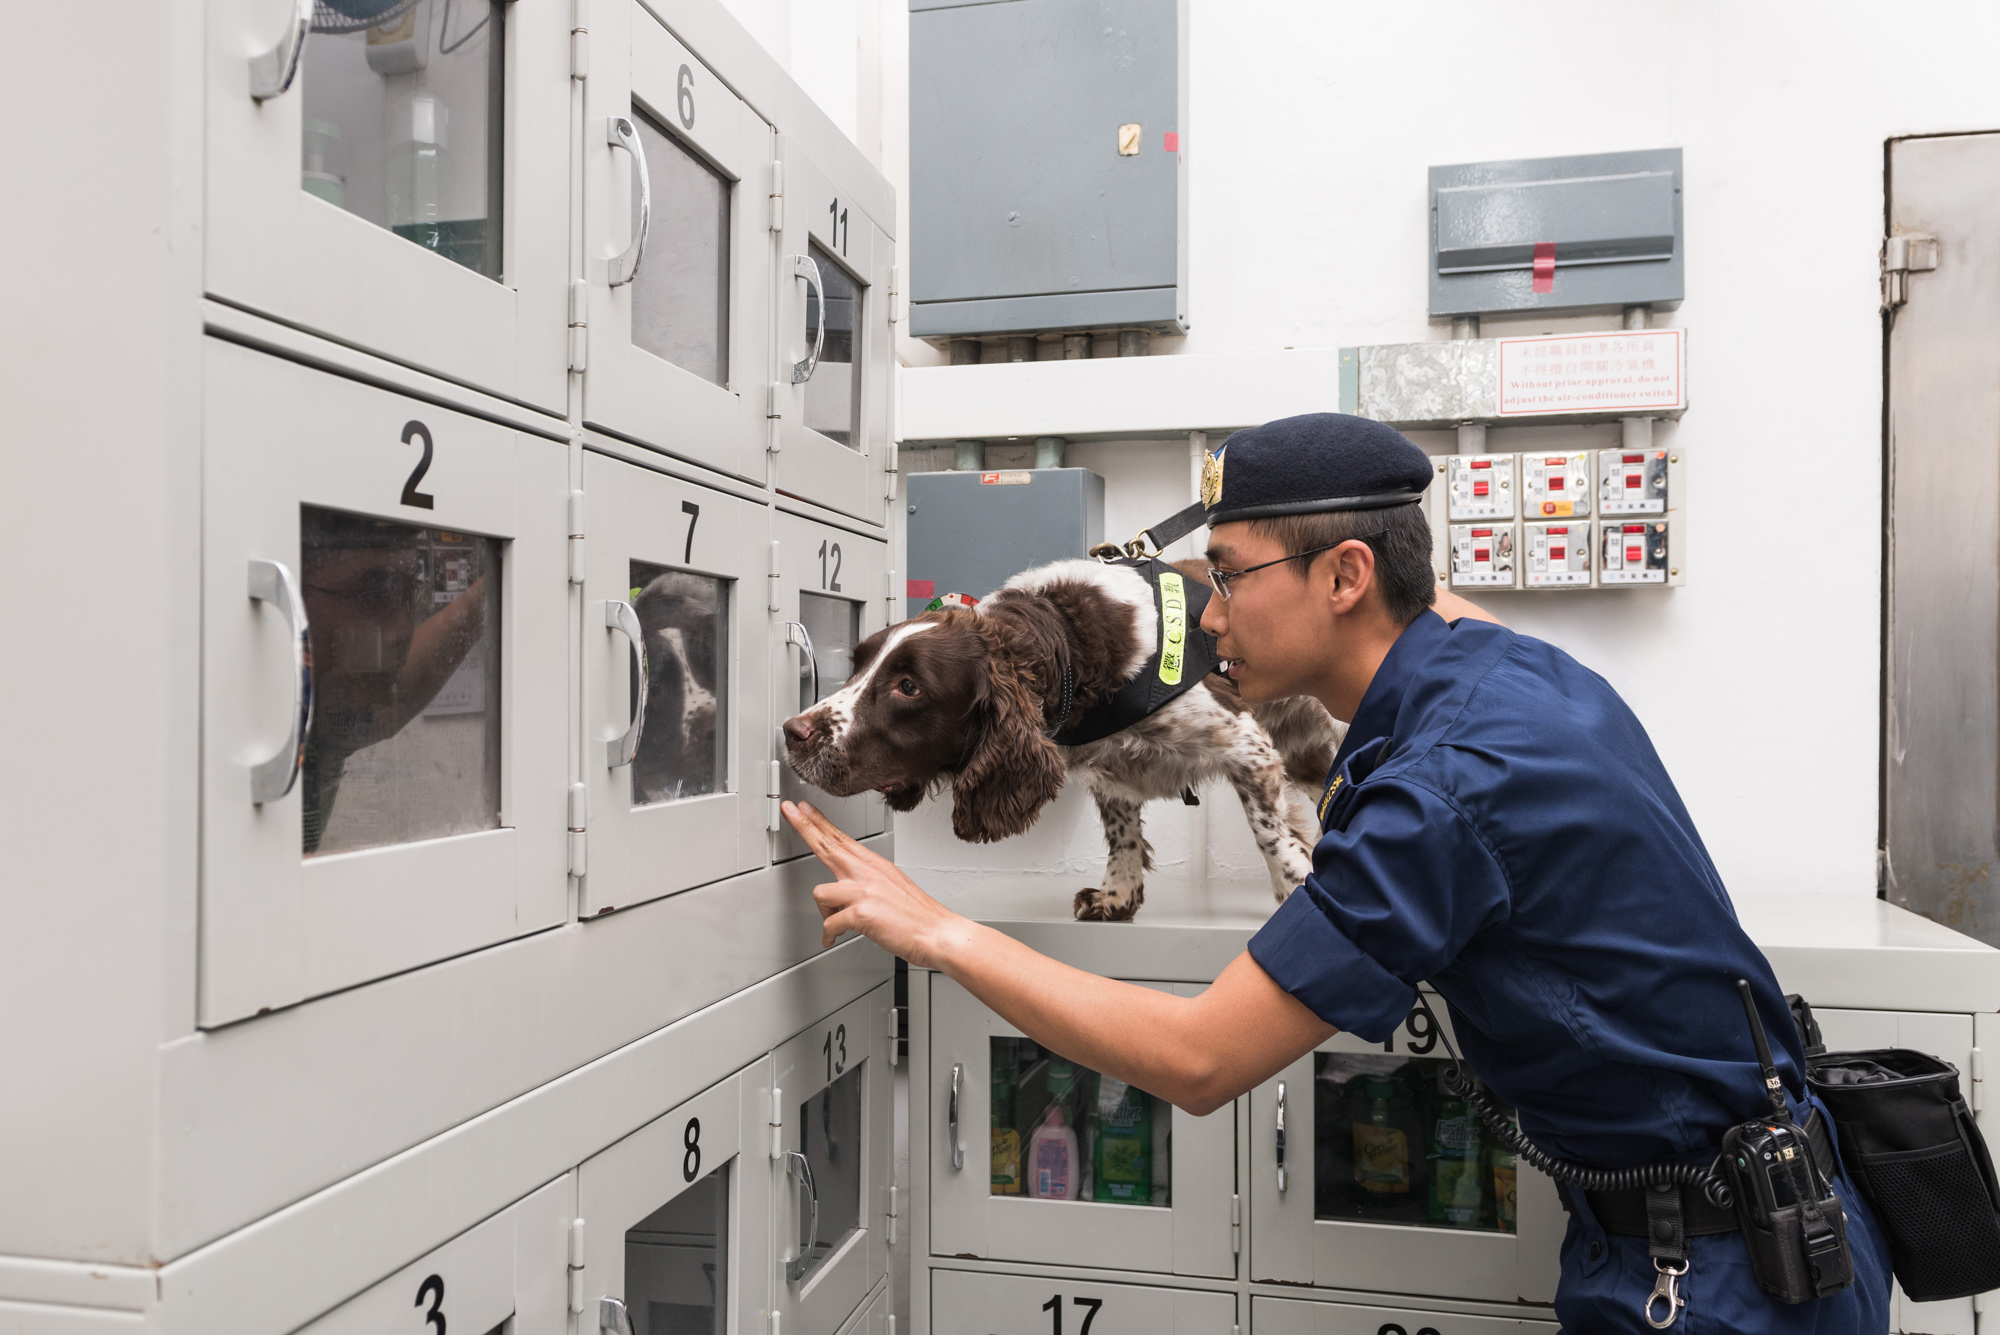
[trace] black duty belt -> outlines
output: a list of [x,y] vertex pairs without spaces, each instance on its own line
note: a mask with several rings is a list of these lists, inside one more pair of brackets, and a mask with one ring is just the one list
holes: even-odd
[[[1583,1193],[1592,1213],[1609,1234],[1653,1239],[1653,1226],[1660,1216],[1660,1206],[1652,1200],[1663,1188],[1639,1187],[1618,1191]],[[1683,1236],[1707,1236],[1740,1231],[1740,1224],[1735,1209],[1713,1205],[1699,1188],[1671,1187],[1664,1190],[1678,1193]],[[1803,1124],[1812,1159],[1828,1181],[1835,1176],[1837,1167],[1827,1128],[1817,1108],[1813,1108]],[[1567,1193],[1576,1189],[1564,1186],[1559,1190],[1565,1211],[1574,1211]]]

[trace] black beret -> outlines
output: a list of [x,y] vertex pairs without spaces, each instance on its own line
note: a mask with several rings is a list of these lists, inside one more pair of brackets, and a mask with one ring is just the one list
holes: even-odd
[[1376,509],[1416,502],[1434,476],[1434,466],[1425,454],[1396,430],[1378,421],[1343,414],[1315,413],[1280,419],[1233,433],[1204,465],[1200,494],[1208,526],[1239,520],[1331,511]]

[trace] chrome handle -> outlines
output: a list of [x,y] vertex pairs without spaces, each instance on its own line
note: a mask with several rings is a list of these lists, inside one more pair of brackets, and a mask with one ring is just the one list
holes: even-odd
[[313,700],[312,654],[307,614],[295,576],[284,563],[253,557],[248,563],[248,593],[251,600],[272,603],[287,616],[290,629],[293,666],[293,700],[287,741],[272,756],[251,766],[251,797],[256,805],[283,799],[291,790],[301,770],[307,735],[311,724]]
[[651,195],[649,173],[643,149],[632,121],[624,116],[612,116],[606,122],[606,141],[615,148],[621,148],[631,155],[637,169],[640,194],[640,216],[633,238],[623,252],[607,260],[607,279],[613,288],[631,283],[636,276],[642,259],[650,224]]
[[812,1256],[818,1245],[817,1229],[819,1208],[816,1186],[808,1160],[802,1152],[794,1150],[787,1153],[787,1172],[800,1178],[808,1193],[811,1209],[807,1244],[798,1256],[787,1262],[787,1279],[796,1284],[810,1268]]
[[606,626],[623,634],[628,640],[637,673],[637,684],[630,723],[622,735],[606,742],[606,765],[612,769],[631,764],[640,745],[648,699],[648,670],[641,624],[632,606],[624,600],[608,600],[604,605]]
[[1286,1107],[1287,1097],[1286,1082],[1280,1081],[1277,1086],[1275,1136],[1276,1152],[1276,1178],[1278,1191],[1283,1194],[1287,1189],[1286,1144]]
[[808,630],[800,621],[787,621],[782,623],[787,629],[786,644],[803,648],[810,670],[812,685],[812,699],[815,704],[820,700],[820,685],[816,654]]
[[272,48],[250,59],[250,95],[259,103],[280,96],[289,90],[295,80],[311,25],[315,0],[295,0],[283,34]]
[[598,1326],[599,1331],[609,1331],[617,1335],[634,1335],[626,1305],[621,1299],[601,1296],[599,1305]]
[[948,1133],[953,1169],[963,1169],[964,1155],[959,1133],[960,1115],[960,1099],[963,1076],[963,1064],[954,1064],[952,1068],[948,1110]]
[[812,352],[805,358],[793,364],[792,371],[792,383],[800,384],[810,380],[816,370],[823,347],[826,324],[826,303],[823,283],[816,262],[808,255],[793,256],[795,277],[805,278],[809,286],[809,297],[817,297],[819,314]]

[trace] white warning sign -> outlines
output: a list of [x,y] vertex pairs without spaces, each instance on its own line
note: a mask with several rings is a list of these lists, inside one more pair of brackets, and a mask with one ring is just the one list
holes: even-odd
[[1500,339],[1496,413],[1503,417],[1592,412],[1660,413],[1685,408],[1685,330],[1668,329]]

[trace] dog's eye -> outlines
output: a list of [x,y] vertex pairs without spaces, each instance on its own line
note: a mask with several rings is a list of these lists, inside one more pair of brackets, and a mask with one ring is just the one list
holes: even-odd
[[920,689],[912,679],[905,677],[898,682],[895,688],[898,693],[906,697],[917,697],[920,693]]

